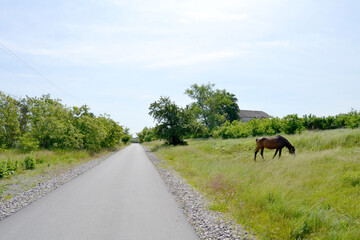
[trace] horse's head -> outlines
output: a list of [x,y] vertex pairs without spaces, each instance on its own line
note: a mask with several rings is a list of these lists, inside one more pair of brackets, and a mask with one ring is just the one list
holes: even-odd
[[293,146],[292,145],[289,149],[290,154],[295,154],[295,147]]

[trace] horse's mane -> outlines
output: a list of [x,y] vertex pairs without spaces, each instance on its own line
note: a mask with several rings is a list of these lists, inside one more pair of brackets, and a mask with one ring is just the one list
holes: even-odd
[[291,143],[285,138],[280,135],[278,135],[278,138],[286,145],[284,146],[291,147],[292,147]]

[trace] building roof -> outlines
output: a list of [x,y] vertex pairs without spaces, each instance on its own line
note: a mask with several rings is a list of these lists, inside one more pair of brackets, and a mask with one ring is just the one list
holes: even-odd
[[240,118],[268,118],[269,116],[268,114],[262,111],[246,110],[240,110],[239,115]]

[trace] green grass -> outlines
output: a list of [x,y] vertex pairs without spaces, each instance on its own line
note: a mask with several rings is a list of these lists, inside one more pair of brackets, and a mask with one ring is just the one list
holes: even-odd
[[300,135],[284,135],[296,147],[296,156],[290,155],[285,148],[282,157],[273,159],[274,150],[265,149],[264,155],[265,161],[258,155],[257,163],[253,161],[255,145],[255,138],[223,140],[190,140],[188,146],[169,147],[161,146],[162,142],[155,142],[147,144],[161,158],[166,160],[167,166],[175,169],[195,187],[209,197],[212,202],[209,209],[228,213],[240,223],[251,228],[261,239],[359,239],[360,233],[360,130],[339,129],[327,131],[307,132]]
[[[52,151],[48,150],[41,150],[29,153],[22,153],[17,150],[0,150],[0,162],[9,162],[13,163],[18,162],[19,167],[18,167],[17,171],[10,174],[7,174],[0,179],[0,202],[8,199],[17,194],[27,190],[35,186],[40,182],[56,177],[68,171],[77,166],[109,153],[114,150],[103,150],[98,153],[93,153],[89,151],[81,150],[83,151],[67,150],[56,150]],[[27,169],[25,166],[25,159],[33,159],[35,164],[35,169]]]

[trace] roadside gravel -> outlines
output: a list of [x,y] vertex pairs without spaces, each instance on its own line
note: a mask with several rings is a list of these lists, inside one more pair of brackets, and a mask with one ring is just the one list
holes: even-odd
[[146,154],[155,166],[174,197],[180,206],[181,209],[186,216],[201,239],[212,240],[239,239],[257,239],[255,235],[244,229],[241,225],[237,224],[232,220],[228,219],[221,213],[208,210],[209,200],[196,191],[196,190],[183,179],[177,175],[175,171],[170,171],[160,166],[162,160],[157,157],[154,153],[144,146],[143,146]]
[[101,162],[106,159],[111,155],[116,152],[113,152],[92,161],[82,164],[59,176],[43,182],[38,183],[36,186],[11,198],[11,199],[0,202],[0,221],[18,211],[36,200],[44,196],[44,195],[66,183],[72,179],[87,171],[97,165]]

